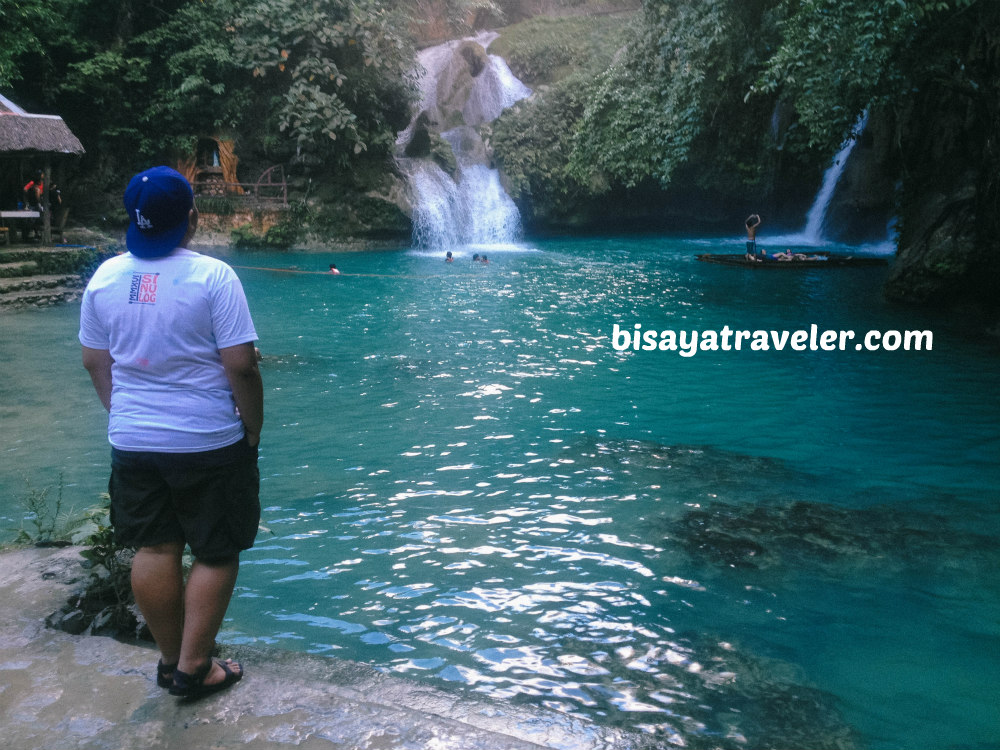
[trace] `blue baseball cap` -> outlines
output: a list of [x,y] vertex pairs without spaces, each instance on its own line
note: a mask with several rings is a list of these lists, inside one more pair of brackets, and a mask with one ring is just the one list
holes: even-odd
[[174,169],[159,165],[138,174],[131,179],[124,193],[124,205],[129,215],[129,224],[126,236],[126,245],[132,254],[145,259],[165,256],[178,246],[188,230],[190,212],[193,207],[193,191],[186,178]]

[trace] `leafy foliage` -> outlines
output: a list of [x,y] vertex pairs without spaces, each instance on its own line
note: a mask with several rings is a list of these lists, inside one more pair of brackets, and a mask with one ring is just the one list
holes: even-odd
[[[232,53],[232,26],[227,22],[234,11],[236,0],[207,0],[203,2],[172,3],[174,7],[143,7],[148,13],[140,14],[137,7],[122,8],[125,16],[109,39],[106,32],[94,30],[73,60],[67,62],[56,91],[61,113],[89,150],[133,162],[121,166],[124,171],[155,160],[169,161],[190,148],[199,135],[233,129],[248,116],[250,107],[249,75],[237,65]],[[88,0],[81,0],[76,8],[85,9]]]
[[[612,26],[607,19],[587,19],[591,32],[578,20],[538,19],[519,25],[517,33],[507,31],[495,47],[509,52],[515,70],[524,69],[543,79],[559,74],[565,60],[580,73],[540,89],[530,101],[521,103],[495,123],[491,143],[516,198],[538,216],[569,216],[575,208],[622,186],[648,193],[652,183],[667,187],[678,181],[724,199],[749,189],[767,192],[773,169],[774,138],[769,125],[775,96],[743,99],[766,57],[766,47],[776,39],[774,12],[766,2],[669,0],[649,3],[633,24],[617,18],[619,33],[598,37],[594,25]],[[602,51],[591,59],[576,57],[596,48]]]
[[58,111],[85,144],[91,179],[119,183],[123,174],[158,161],[168,163],[190,151],[199,136],[221,133],[239,136],[239,152],[250,161],[350,165],[365,157],[384,158],[407,118],[412,88],[409,73],[413,66],[412,42],[406,34],[407,6],[398,0],[316,0],[302,4],[285,0],[114,0],[110,5],[92,0],[0,0],[0,18],[17,20],[0,28],[0,87],[13,85],[16,98],[39,111]]
[[[917,79],[924,77],[926,63],[939,55],[934,49],[924,49],[929,56],[913,57],[912,52],[921,46],[920,39],[946,16],[969,6],[974,0],[877,0],[786,0],[781,9],[789,16],[782,26],[782,42],[749,93],[779,91],[786,100],[793,102],[809,144],[833,151],[862,111],[873,106],[890,106],[908,95]],[[952,39],[946,48],[953,55],[958,39]]]
[[83,564],[89,571],[86,585],[82,592],[68,601],[61,610],[50,615],[47,622],[50,626],[76,633],[85,632],[93,634],[101,633],[116,636],[153,640],[136,605],[131,585],[131,570],[134,551],[116,544],[110,518],[109,500],[105,494],[105,503],[87,510],[79,519],[78,525],[71,539],[72,543],[83,547],[80,554],[87,561]]
[[543,18],[531,19],[506,30],[491,47],[491,52],[503,54],[517,76],[539,86],[536,95],[505,112],[493,125],[489,140],[496,159],[506,177],[508,190],[519,203],[536,217],[558,220],[567,218],[579,210],[579,204],[607,187],[597,174],[580,175],[570,169],[576,135],[593,87],[592,78],[606,69],[633,29],[629,18],[588,17],[555,19]]
[[576,204],[590,193],[590,185],[581,181],[569,168],[574,142],[574,124],[581,120],[586,102],[587,82],[582,76],[576,76],[560,82],[540,96],[516,105],[495,122],[490,140],[496,159],[507,179],[508,192],[518,203],[531,206],[535,214],[553,217],[565,216],[573,212]]
[[773,35],[767,3],[742,0],[667,0],[645,3],[640,30],[622,61],[609,68],[598,80],[579,127],[572,167],[582,175],[597,169],[630,188],[650,178],[668,186],[676,169],[687,161],[693,141],[713,124],[714,115],[723,110],[727,115],[726,127],[737,128],[748,126],[738,104],[762,59],[761,50]]
[[231,231],[230,241],[233,247],[243,250],[288,250],[300,237],[299,225],[291,221],[285,221],[268,228],[263,235],[258,234],[249,223],[238,226]]
[[24,521],[20,527],[15,541],[20,544],[26,543],[48,545],[63,540],[65,535],[65,520],[62,509],[64,483],[61,474],[54,503],[49,501],[49,494],[53,487],[36,488],[25,478],[26,491],[21,501],[26,514]]
[[263,88],[270,96],[270,111],[276,119],[279,131],[290,137],[300,155],[332,159],[342,165],[368,149],[389,150],[396,131],[406,124],[410,92],[407,75],[412,66],[412,49],[403,34],[404,16],[384,3],[325,0],[303,3],[292,0],[268,0],[250,5],[234,19],[234,49],[238,60],[263,82]]
[[53,20],[51,10],[43,0],[0,0],[0,89],[8,88],[16,81],[23,78],[22,66],[27,58],[33,51],[37,52],[40,46],[37,31]]

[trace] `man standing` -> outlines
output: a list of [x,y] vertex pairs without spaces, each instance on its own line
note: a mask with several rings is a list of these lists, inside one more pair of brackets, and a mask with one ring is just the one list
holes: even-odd
[[[190,185],[182,175],[167,167],[156,167],[134,176],[123,194],[128,217],[127,252],[102,264],[86,288],[82,303],[80,333],[84,365],[109,416],[111,518],[117,543],[138,548],[132,565],[132,589],[161,653],[156,682],[174,695],[193,699],[229,687],[244,676],[239,662],[212,660],[211,653],[236,583],[240,552],[253,544],[259,522],[257,450],[263,418],[263,390],[253,343],[257,338],[241,284],[232,269],[221,261],[185,249],[196,229],[198,217]],[[185,584],[181,563],[185,545],[189,545],[195,560]]]
[[758,228],[761,222],[760,216],[756,214],[752,214],[745,219],[745,224],[747,233],[746,252],[745,256],[747,260],[754,261],[760,261],[761,259],[757,254],[755,239]]

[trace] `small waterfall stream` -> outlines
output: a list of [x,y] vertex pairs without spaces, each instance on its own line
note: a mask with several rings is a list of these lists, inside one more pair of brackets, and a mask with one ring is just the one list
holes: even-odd
[[867,111],[860,115],[850,135],[844,144],[834,157],[831,166],[826,170],[819,190],[812,206],[807,214],[805,228],[801,232],[807,244],[821,244],[823,227],[828,209],[838,183],[846,165],[848,159],[866,125],[868,115]]
[[[763,241],[772,245],[805,246],[813,246],[825,244],[823,232],[829,208],[848,160],[857,142],[867,123],[868,112],[864,112],[860,115],[853,128],[851,134],[833,158],[823,177],[820,187],[806,216],[806,223],[801,231],[785,235],[767,236]],[[763,239],[758,235],[758,240]]]
[[[417,247],[434,250],[474,245],[493,246],[511,245],[519,239],[521,230],[519,211],[502,187],[498,171],[491,166],[488,151],[476,128],[497,118],[503,110],[532,93],[512,73],[501,57],[485,54],[485,49],[499,35],[485,32],[474,37],[450,42],[423,50],[417,57],[423,70],[420,79],[421,101],[417,115],[397,139],[397,161],[409,178],[413,204],[414,242]],[[421,118],[430,131],[437,132],[454,154],[455,168],[452,175],[432,158],[425,156],[406,156],[405,152],[418,133]]]

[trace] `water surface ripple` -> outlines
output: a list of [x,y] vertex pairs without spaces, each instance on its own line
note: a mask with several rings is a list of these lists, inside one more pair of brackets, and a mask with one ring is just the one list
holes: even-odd
[[[542,707],[640,733],[653,744],[699,748],[988,746],[998,740],[997,635],[998,448],[995,353],[947,321],[881,302],[881,269],[769,274],[696,263],[693,255],[737,240],[557,240],[492,251],[485,267],[460,250],[451,264],[428,252],[230,256],[246,287],[261,340],[268,420],[261,451],[264,529],[245,561],[222,639],[366,661],[388,672]],[[0,351],[11,374],[4,384],[4,454],[39,476],[60,465],[73,488],[96,494],[104,482],[106,449],[98,446],[103,424],[81,369],[63,396],[72,414],[29,380],[47,368],[16,366],[28,345],[6,329]],[[932,329],[936,349],[924,353],[796,352],[616,352],[609,338],[614,324],[663,330],[722,328]],[[33,311],[11,319],[35,341],[68,339],[49,365],[74,358],[72,314]],[[261,268],[323,269],[333,259],[346,275],[277,273]],[[36,435],[43,419],[57,424],[43,446]],[[5,489],[18,483],[5,468]]]

